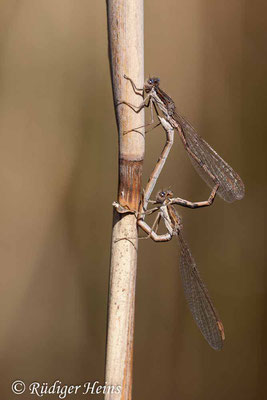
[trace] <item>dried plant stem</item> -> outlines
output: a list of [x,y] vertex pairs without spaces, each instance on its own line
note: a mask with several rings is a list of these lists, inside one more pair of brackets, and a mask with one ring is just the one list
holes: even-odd
[[[108,35],[110,64],[114,99],[119,137],[119,175],[118,200],[121,205],[137,211],[140,200],[142,170],[145,144],[143,135],[134,131],[123,136],[123,133],[135,127],[144,125],[144,115],[143,110],[138,114],[134,113],[129,107],[122,105],[116,107],[117,102],[123,100],[134,104],[138,103],[137,96],[133,93],[131,85],[123,78],[124,73],[129,76],[142,87],[144,78],[143,8],[143,0],[107,0]],[[105,381],[107,385],[121,386],[120,393],[110,391],[104,395],[106,400],[115,399],[131,400],[132,383],[133,346],[134,326],[135,294],[136,271],[137,265],[137,249],[138,245],[136,217],[132,214],[118,214],[114,209],[114,215],[111,250],[110,276],[108,310],[108,322]]]

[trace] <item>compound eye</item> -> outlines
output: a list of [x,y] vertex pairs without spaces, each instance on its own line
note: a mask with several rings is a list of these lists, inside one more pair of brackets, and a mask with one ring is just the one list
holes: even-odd
[[149,79],[148,82],[150,84],[152,84],[152,79]]
[[162,197],[164,197],[166,193],[165,192],[161,192],[160,195]]

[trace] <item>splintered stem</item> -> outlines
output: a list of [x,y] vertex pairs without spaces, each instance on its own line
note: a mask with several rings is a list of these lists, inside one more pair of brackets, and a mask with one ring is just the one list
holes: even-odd
[[[118,203],[127,209],[138,211],[140,200],[142,170],[144,154],[144,136],[131,130],[126,136],[122,133],[132,129],[132,127],[144,125],[144,111],[142,110],[137,114],[125,105],[116,106],[121,99],[131,104],[136,101],[136,95],[122,75],[126,74],[131,76],[142,87],[144,79],[144,61],[143,0],[107,0],[108,39],[109,43],[109,54],[114,101],[119,137],[119,170]],[[137,265],[137,250],[138,246],[136,216],[132,213],[120,213],[114,210],[111,252],[109,290],[105,378],[106,385],[117,389],[105,392],[105,400],[130,400],[132,395],[132,377],[134,324],[136,271]],[[114,144],[117,142],[114,136]]]

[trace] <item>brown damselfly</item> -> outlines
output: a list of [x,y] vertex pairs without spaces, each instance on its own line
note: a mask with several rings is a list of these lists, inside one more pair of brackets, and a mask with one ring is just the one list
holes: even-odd
[[[173,197],[173,192],[168,190],[158,192],[155,201],[150,201],[157,206],[149,210],[145,211],[146,215],[158,212],[152,228],[145,222],[143,216],[137,215],[138,224],[143,231],[156,242],[165,242],[171,240],[173,236],[177,237],[180,248],[180,270],[182,282],[186,299],[194,319],[201,332],[211,347],[216,350],[221,350],[223,346],[223,342],[225,338],[223,325],[213,304],[206,287],[201,278],[194,259],[188,245],[183,236],[183,226],[181,222],[181,218],[175,209],[174,204],[192,208],[209,206],[208,201],[204,202],[192,203],[182,199]],[[157,232],[159,225],[162,218],[168,232],[164,234],[158,234]],[[113,204],[119,213],[130,212],[115,202]],[[212,203],[216,193],[214,189],[209,199]]]
[[[123,76],[131,82],[133,89],[135,93],[144,97],[143,102],[138,106],[122,101],[117,104],[125,104],[132,108],[134,112],[138,112],[145,107],[151,106],[151,112],[153,111],[152,106],[159,117],[159,109],[165,117],[160,120],[160,124],[164,118],[170,126],[178,131],[179,135],[192,163],[196,170],[202,178],[212,188],[219,183],[218,191],[218,195],[228,202],[242,199],[245,191],[243,182],[239,176],[215,151],[204,139],[199,136],[191,124],[177,112],[174,101],[159,87],[160,78],[149,78],[142,89],[138,89],[132,80],[128,76]],[[153,124],[153,117],[151,122],[147,125]],[[134,131],[141,127],[133,129]]]

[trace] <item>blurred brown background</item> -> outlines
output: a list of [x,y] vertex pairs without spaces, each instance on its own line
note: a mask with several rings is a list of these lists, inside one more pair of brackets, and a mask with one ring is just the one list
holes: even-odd
[[[112,215],[112,202],[116,196],[117,174],[117,135],[112,101],[107,50],[106,12],[104,1],[68,0],[2,0],[0,5],[0,163],[1,327],[0,331],[1,399],[18,398],[11,392],[10,385],[17,378],[28,384],[34,381],[53,383],[57,378],[65,384],[75,384],[104,379],[104,363],[109,256]],[[167,0],[145,1],[145,50],[146,74],[161,76],[161,85],[174,99],[181,113],[187,116],[201,134],[240,174],[246,186],[246,198],[229,206],[218,198],[211,209],[195,210],[181,209],[186,236],[203,277],[225,325],[226,339],[224,350],[218,353],[209,348],[193,321],[184,299],[178,269],[178,251],[175,241],[164,245],[146,241],[140,241],[137,290],[134,368],[134,399],[181,399],[185,400],[262,399],[266,390],[266,277],[265,263],[266,145],[266,91],[267,43],[266,3],[261,1]],[[195,172],[177,136],[176,141],[158,187],[171,185],[176,194],[189,200],[202,200],[208,198],[209,190]],[[164,136],[160,129],[147,134],[144,182],[151,170],[164,143]]]

